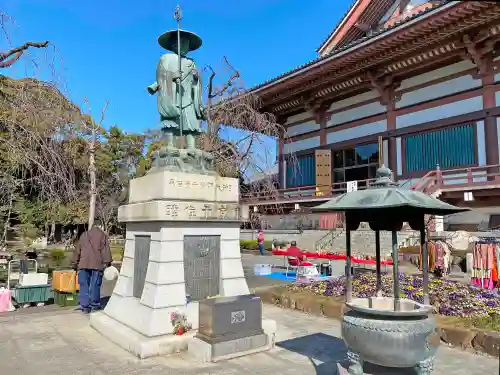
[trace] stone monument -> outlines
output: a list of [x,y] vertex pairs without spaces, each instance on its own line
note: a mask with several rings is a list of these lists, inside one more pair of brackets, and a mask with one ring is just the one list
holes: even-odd
[[[148,88],[150,93],[158,93],[158,107],[162,129],[166,135],[166,146],[155,155],[153,167],[146,176],[130,180],[129,203],[119,208],[118,217],[120,222],[126,223],[126,243],[121,271],[112,295],[104,311],[90,315],[90,324],[103,335],[140,358],[173,353],[186,350],[198,327],[198,302],[210,296],[233,297],[250,294],[241,264],[240,243],[240,222],[249,213],[239,205],[239,179],[220,177],[217,173],[212,155],[195,148],[194,136],[200,133],[204,112],[201,100],[201,78],[192,59],[186,57],[186,52],[201,47],[201,40],[197,35],[179,29],[162,34],[158,41],[161,46],[175,53],[161,56],[157,71],[157,82]],[[185,314],[192,330],[181,336],[174,335],[171,323],[171,313]],[[274,346],[275,322],[264,320],[262,326],[268,348]],[[187,138],[187,149],[176,149],[173,138],[184,133]],[[176,18],[180,22],[180,11],[177,7]]]

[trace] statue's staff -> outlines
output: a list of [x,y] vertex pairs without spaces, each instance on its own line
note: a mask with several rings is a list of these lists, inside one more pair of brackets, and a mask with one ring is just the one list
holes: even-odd
[[177,5],[174,13],[174,17],[177,22],[177,43],[178,65],[178,75],[179,73],[178,82],[178,91],[179,99],[178,97],[179,107],[179,126],[180,136],[182,139],[183,131],[183,117],[182,112],[183,108],[182,101],[182,65],[181,46],[180,39],[181,41],[180,33],[181,35],[180,22],[182,19],[182,15],[181,10],[179,5]]

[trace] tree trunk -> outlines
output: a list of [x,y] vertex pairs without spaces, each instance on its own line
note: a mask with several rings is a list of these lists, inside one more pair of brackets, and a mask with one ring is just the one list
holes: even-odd
[[89,167],[90,189],[89,193],[90,197],[89,207],[88,226],[88,231],[92,228],[94,221],[95,217],[96,203],[96,177],[95,156],[96,130],[95,125],[92,129],[92,135],[91,140],[89,146]]
[[55,242],[55,238],[56,224],[55,222],[51,222],[50,236],[48,240],[48,242],[54,243]]
[[5,245],[5,247],[7,243],[8,231],[10,226],[11,214],[13,203],[12,194],[10,197],[9,203],[9,207],[7,215],[5,219],[3,231],[2,239],[0,242],[1,245]]

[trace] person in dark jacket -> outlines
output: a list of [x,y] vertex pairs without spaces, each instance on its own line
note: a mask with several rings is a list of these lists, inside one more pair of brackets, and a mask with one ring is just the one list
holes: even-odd
[[91,229],[83,233],[80,237],[75,246],[73,261],[73,269],[78,272],[78,282],[80,286],[80,290],[79,297],[81,310],[85,313],[89,313],[92,311],[101,309],[100,294],[104,268],[111,266],[112,258],[109,242],[109,237],[101,228],[100,222],[96,221]]

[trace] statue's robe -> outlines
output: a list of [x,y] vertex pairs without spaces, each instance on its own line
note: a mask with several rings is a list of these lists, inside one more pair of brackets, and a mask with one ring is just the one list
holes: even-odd
[[[158,110],[161,116],[161,125],[162,129],[173,132],[176,136],[180,134],[180,123],[179,114],[180,110],[178,81],[176,78],[178,75],[178,56],[175,54],[166,54],[161,57],[157,67],[156,78],[156,82],[148,88],[151,93],[158,92]],[[182,134],[195,134],[201,133],[201,120],[203,119],[202,88],[201,75],[197,70],[193,60],[185,57],[181,60],[183,76],[181,85],[182,101],[183,125]]]

